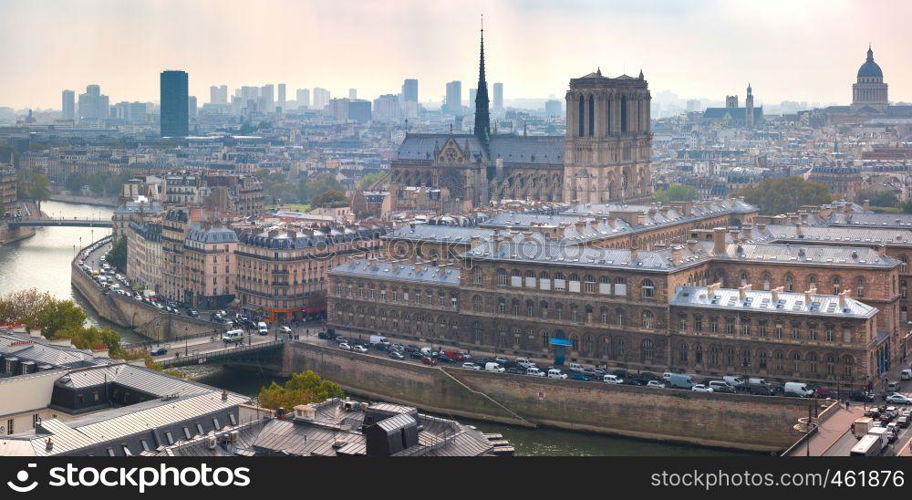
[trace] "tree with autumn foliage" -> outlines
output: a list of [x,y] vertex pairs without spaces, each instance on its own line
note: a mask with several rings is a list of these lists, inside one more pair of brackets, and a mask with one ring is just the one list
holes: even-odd
[[290,409],[298,405],[324,401],[330,398],[341,397],[344,393],[339,385],[323,378],[309,370],[305,372],[293,374],[289,380],[282,385],[272,382],[270,386],[261,388],[258,397],[259,404],[265,408],[276,409],[281,408]]

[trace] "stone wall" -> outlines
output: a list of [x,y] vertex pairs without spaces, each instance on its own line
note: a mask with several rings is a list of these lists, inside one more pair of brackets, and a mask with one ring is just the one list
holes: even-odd
[[186,316],[165,313],[153,306],[116,293],[105,293],[92,278],[83,273],[75,262],[71,266],[71,283],[90,304],[99,316],[122,327],[129,328],[153,340],[169,340],[207,333],[222,333],[215,324]]
[[684,391],[650,389],[590,382],[564,381],[465,370],[452,367],[434,367],[398,362],[378,356],[356,354],[329,347],[294,342],[286,344],[282,369],[284,375],[309,370],[340,384],[345,390],[370,397],[412,405],[426,411],[519,425],[552,427],[667,441],[759,451],[782,451],[800,437],[791,429],[799,417],[807,415],[810,401],[788,398],[696,393]]

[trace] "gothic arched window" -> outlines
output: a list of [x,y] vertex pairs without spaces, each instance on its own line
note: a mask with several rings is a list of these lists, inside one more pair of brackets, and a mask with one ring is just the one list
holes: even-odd
[[595,114],[594,105],[594,97],[590,95],[589,98],[589,103],[588,126],[588,135],[593,137],[594,133]]
[[585,108],[583,95],[579,97],[578,112],[578,136],[583,137],[585,134],[584,128],[585,120]]

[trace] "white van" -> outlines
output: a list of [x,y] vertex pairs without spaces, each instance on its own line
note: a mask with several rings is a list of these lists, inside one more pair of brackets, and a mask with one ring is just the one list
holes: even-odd
[[244,341],[244,331],[240,329],[230,330],[224,333],[222,337],[222,341],[229,343],[240,343]]
[[558,369],[554,368],[552,368],[548,370],[547,374],[548,378],[563,379],[567,379],[567,374],[563,373]]
[[526,375],[532,376],[543,377],[546,375],[545,373],[538,368],[534,366],[526,368]]
[[518,366],[528,369],[536,366],[535,363],[531,362],[529,359],[525,358],[517,358],[515,361]]
[[622,384],[624,380],[620,378],[615,375],[611,374],[605,374],[603,377],[603,382],[611,384]]
[[257,330],[260,335],[268,335],[268,327],[266,323],[261,321],[257,323]]
[[745,385],[743,380],[738,377],[728,375],[721,378],[730,385],[737,390],[741,388]]
[[901,380],[912,380],[912,369],[903,369],[901,372],[900,376]]
[[807,384],[799,382],[786,382],[783,387],[783,391],[784,395],[789,396],[806,397],[810,397],[813,393],[813,391],[807,387]]
[[579,363],[569,363],[567,366],[568,370],[582,373],[584,370],[583,366]]
[[501,365],[495,362],[487,362],[485,365],[485,371],[500,373],[504,372],[505,370]]

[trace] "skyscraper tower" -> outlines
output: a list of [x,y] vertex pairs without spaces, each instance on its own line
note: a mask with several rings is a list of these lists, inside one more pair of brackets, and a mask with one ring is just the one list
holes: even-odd
[[162,137],[184,137],[189,135],[189,110],[188,77],[187,71],[162,71],[160,77],[160,129]]
[[484,146],[486,149],[489,143],[490,131],[489,101],[485,76],[484,55],[483,20],[482,15],[480,52],[479,75],[475,100],[475,117],[474,134]]

